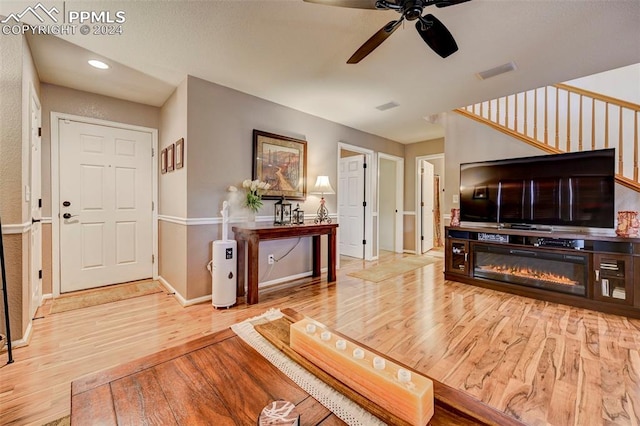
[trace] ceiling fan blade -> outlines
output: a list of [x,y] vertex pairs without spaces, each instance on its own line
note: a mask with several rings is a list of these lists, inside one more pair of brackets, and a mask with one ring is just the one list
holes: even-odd
[[443,58],[445,58],[457,51],[458,47],[453,37],[446,27],[437,19],[432,14],[427,14],[419,19],[416,23],[416,28],[419,34],[431,49]]
[[334,6],[353,8],[368,9],[376,9],[376,0],[303,0],[306,2]]
[[366,41],[349,59],[346,63],[350,64],[354,64],[359,62],[367,56],[388,38],[399,26],[403,19],[403,18],[396,21],[392,21],[387,24]]
[[451,6],[470,1],[471,0],[440,0],[435,3],[436,7],[441,8]]

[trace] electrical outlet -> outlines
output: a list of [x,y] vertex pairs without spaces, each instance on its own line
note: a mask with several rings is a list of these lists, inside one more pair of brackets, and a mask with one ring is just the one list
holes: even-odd
[[275,263],[275,259],[273,254],[269,254],[268,257],[268,264],[272,265],[273,264]]
[[452,202],[454,203],[458,203],[459,201],[459,196],[458,194],[454,194],[452,198]]

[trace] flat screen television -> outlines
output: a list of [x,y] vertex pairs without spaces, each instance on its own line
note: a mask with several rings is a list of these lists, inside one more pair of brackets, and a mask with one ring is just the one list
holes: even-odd
[[605,228],[614,228],[615,149],[605,149],[592,151],[460,164],[460,217],[461,221],[532,226],[563,226]]

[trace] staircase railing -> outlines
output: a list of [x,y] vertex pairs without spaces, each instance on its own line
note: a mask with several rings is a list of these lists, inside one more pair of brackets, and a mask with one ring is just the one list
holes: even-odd
[[609,148],[616,148],[617,157],[616,172],[616,179],[619,183],[636,190],[640,192],[639,167],[639,125],[640,105],[564,84],[557,84],[480,103],[454,110],[462,115],[491,126],[500,131],[550,153],[571,152]]

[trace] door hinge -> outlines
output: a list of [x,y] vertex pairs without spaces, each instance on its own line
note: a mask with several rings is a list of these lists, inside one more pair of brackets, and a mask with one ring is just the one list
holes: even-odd
[[424,236],[421,236],[421,241],[424,241]]
[[152,157],[156,156],[155,155],[155,150],[153,147],[151,151],[152,151]]
[[155,208],[155,204],[153,200],[152,202],[152,210],[153,212]]
[[156,263],[155,262],[155,256],[156,255],[152,254],[152,264]]
[[42,208],[42,200],[40,197],[38,200],[38,208]]
[[425,203],[424,205],[424,202],[421,202],[421,207],[424,207]]
[[38,127],[38,137],[41,137],[42,135],[42,128],[40,127]]
[[366,169],[367,167],[367,163],[363,163],[363,169]]
[[41,279],[43,278],[43,271],[42,269],[38,271],[38,278]]
[[363,201],[363,207],[366,207],[367,206],[366,201]]
[[366,240],[363,240],[362,244],[365,245],[366,245]]

